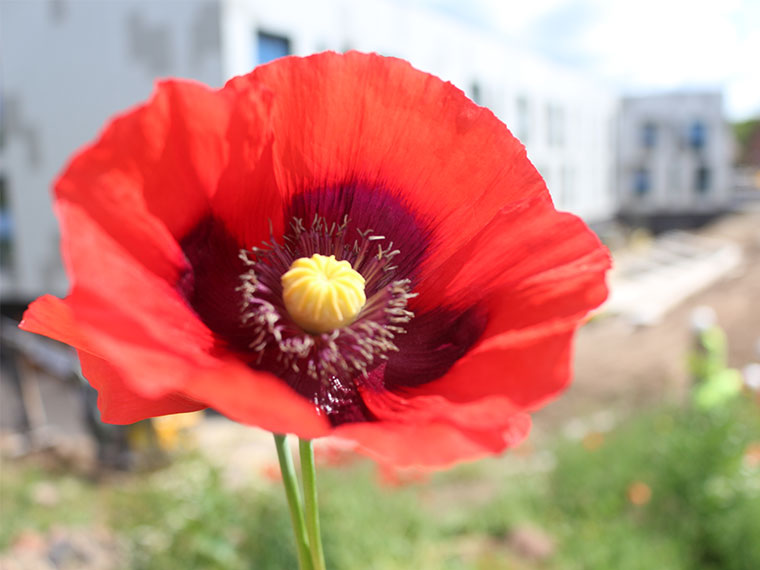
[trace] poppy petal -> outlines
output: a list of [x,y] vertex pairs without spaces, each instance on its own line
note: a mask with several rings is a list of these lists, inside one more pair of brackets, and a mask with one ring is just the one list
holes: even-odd
[[595,234],[576,216],[556,211],[547,195],[514,203],[504,208],[463,247],[453,256],[439,262],[438,266],[418,288],[419,295],[418,310],[426,310],[431,302],[437,302],[449,307],[467,307],[477,303],[494,291],[509,285],[513,288],[522,288],[526,282],[548,271],[562,272],[571,277],[579,273],[601,273],[610,267],[610,256]]
[[190,398],[203,398],[207,405],[238,422],[259,427],[277,433],[292,433],[304,438],[314,438],[328,435],[330,427],[326,417],[320,413],[313,403],[302,397],[276,376],[263,372],[253,370],[233,361],[228,361],[223,368],[199,370],[188,378],[184,391]]
[[[187,305],[174,287],[136,261],[77,205],[58,202],[63,227],[77,227],[77,232],[69,232],[69,264],[81,278],[75,281],[72,293],[63,301],[47,295],[32,304],[25,314],[21,327],[63,341],[109,362],[120,374],[128,390],[150,401],[159,401],[169,396],[183,395],[208,406],[217,407],[247,423],[311,434],[327,425],[311,404],[271,375],[229,366],[222,361],[228,356],[217,345],[214,337]],[[234,393],[249,393],[250,401],[236,402]],[[93,254],[91,244],[98,244],[98,251]],[[113,407],[108,412],[119,416]]]
[[235,103],[232,109],[227,138],[229,149],[228,162],[221,175],[216,193],[213,197],[211,207],[215,218],[222,221],[228,233],[235,237],[241,248],[249,249],[274,235],[281,235],[284,226],[283,211],[283,200],[276,183],[272,157],[273,135],[269,122],[273,94],[260,84],[246,84],[244,89],[239,88],[239,81],[232,79],[223,90],[234,96]]
[[218,365],[218,359],[186,343],[171,344],[154,336],[170,329],[166,328],[151,331],[135,320],[133,314],[115,309],[106,299],[79,289],[64,301],[48,296],[33,303],[27,310],[20,326],[25,330],[45,335],[107,360],[119,369],[125,380],[131,384],[132,390],[150,398],[158,398],[170,392],[178,391],[183,385],[188,368]]
[[[182,298],[174,283],[163,276],[155,274],[136,259],[98,223],[92,218],[89,211],[75,203],[61,200],[56,204],[62,230],[64,257],[69,273],[74,276],[71,293],[65,300],[79,326],[102,331],[103,339],[113,339],[112,351],[118,354],[120,338],[157,353],[164,351],[179,358],[185,358],[201,366],[209,363],[210,353],[216,343],[213,335]],[[177,281],[188,272],[185,268]]]
[[156,273],[171,278],[182,264],[182,255],[175,240],[190,229],[209,209],[209,198],[214,192],[228,152],[225,137],[230,111],[230,99],[228,95],[191,82],[167,81],[158,84],[152,98],[145,104],[116,118],[107,126],[99,139],[76,155],[55,184],[58,200],[77,204],[131,254]]
[[[456,401],[467,401],[501,393],[525,409],[534,409],[557,396],[571,380],[571,350],[573,333],[590,311],[601,304],[607,296],[604,274],[610,265],[609,253],[579,219],[569,214],[555,215],[555,227],[562,239],[546,239],[541,237],[544,226],[535,223],[535,230],[531,230],[531,215],[526,215],[527,225],[513,219],[522,231],[524,242],[509,255],[511,266],[503,275],[490,277],[502,286],[488,294],[482,303],[488,314],[488,323],[475,346],[455,364],[446,376],[418,388],[420,393],[437,393]],[[488,272],[489,263],[497,264],[497,259],[478,259],[479,272]],[[456,290],[452,291],[449,298],[455,298]],[[499,247],[509,248],[506,242]]]
[[[184,355],[172,355],[165,347],[140,345],[146,341],[142,335],[113,337],[111,329],[106,330],[91,323],[83,324],[76,320],[78,311],[71,308],[67,302],[46,295],[31,305],[22,322],[22,328],[54,338],[83,350],[79,351],[84,375],[99,392],[99,404],[104,421],[111,423],[129,423],[154,416],[210,407],[220,410],[237,421],[276,431],[288,431],[308,438],[325,435],[328,424],[311,403],[300,396],[274,376],[251,370],[233,362],[209,359],[202,368]],[[113,319],[112,328],[122,331],[134,327],[112,310],[105,314]],[[95,306],[93,310],[101,314],[101,307]],[[85,307],[93,305],[90,298]],[[89,321],[86,313],[82,320]]]
[[520,443],[529,433],[531,421],[527,414],[517,413],[511,403],[505,399],[496,397],[466,404],[452,403],[438,396],[406,398],[387,392],[373,394],[367,391],[363,395],[366,404],[378,417],[379,421],[339,426],[334,432],[336,436],[354,440],[361,450],[381,461],[400,466],[414,466],[430,468],[449,466],[457,461],[471,460],[501,452]]
[[[118,422],[209,405],[238,421],[309,438],[331,433],[354,440],[366,452],[397,465],[440,466],[501,451],[525,438],[531,421],[526,413],[560,392],[569,381],[572,336],[579,323],[607,294],[602,278],[610,263],[605,249],[576,217],[556,212],[541,177],[527,159],[524,148],[491,113],[468,100],[460,90],[399,60],[374,55],[325,53],[307,58],[285,58],[231,81],[219,92],[181,80],[159,84],[150,102],[112,121],[99,140],[75,157],[55,186],[65,261],[73,286],[66,300],[44,297],[30,306],[22,327],[71,343],[81,350],[85,373],[99,390],[104,416]],[[399,289],[379,319],[351,341],[298,360],[302,330],[272,326],[284,313],[278,308],[281,267],[266,260],[291,263],[289,247],[334,250],[346,232],[358,236],[350,251],[363,260],[378,257],[374,272]],[[351,393],[352,411],[330,428],[327,419],[331,407],[299,395],[317,393],[301,385],[336,363],[345,364],[346,384],[328,394]],[[368,368],[370,378],[357,375],[366,362],[353,362],[350,351],[398,349],[383,367]],[[293,238],[288,227],[302,239],[240,255],[266,239]],[[397,345],[386,344],[401,329]]]
[[31,303],[24,312],[19,328],[28,332],[39,334],[59,341],[74,347],[89,352],[94,350],[88,340],[81,332],[71,309],[65,301],[51,295],[44,295]]
[[153,417],[200,410],[206,408],[205,405],[171,393],[158,398],[148,398],[133,391],[115,367],[107,361],[81,350],[78,351],[83,375],[98,392],[98,407],[100,411],[102,420],[107,423],[120,424],[129,424]]
[[273,92],[272,127],[276,133],[274,163],[278,184],[286,198],[311,190],[329,188],[351,181],[366,185],[368,193],[382,188],[395,195],[435,233],[428,257],[446,259],[468,242],[505,204],[547,193],[541,177],[526,158],[524,148],[489,110],[473,104],[457,87],[417,70],[402,60],[352,52],[344,55],[325,53],[305,58],[289,58],[256,69],[244,80],[265,85]]
[[[609,255],[592,232],[576,216],[555,212],[549,200],[532,201],[521,208],[503,210],[464,250],[444,263],[436,278],[430,277],[419,285],[421,301],[414,308],[420,314],[407,326],[407,333],[398,339],[399,352],[390,356],[386,370],[386,386],[392,389],[419,386],[444,375],[455,362],[467,354],[495,347],[505,340],[498,337],[503,333],[511,346],[517,338],[531,339],[575,327],[589,311],[599,305],[608,295],[603,273],[610,267]],[[448,313],[438,307],[425,311],[425,304],[432,301],[449,308]],[[434,383],[421,390],[434,394],[438,385]],[[510,371],[509,362],[498,368],[499,374]]]
[[473,351],[457,362],[445,376],[409,392],[417,394],[439,394],[455,402],[465,402],[476,401],[486,396],[500,395],[507,398],[516,406],[528,411],[536,409],[559,395],[570,383],[574,326],[564,325],[557,330],[521,331],[499,335],[500,345],[489,350]]

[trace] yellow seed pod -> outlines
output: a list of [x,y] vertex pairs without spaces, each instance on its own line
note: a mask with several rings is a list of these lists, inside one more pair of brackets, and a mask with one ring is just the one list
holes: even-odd
[[295,260],[288,271],[282,275],[283,299],[286,309],[295,322],[306,331],[312,333],[323,333],[349,325],[354,321],[366,302],[366,296],[364,290],[365,280],[361,274],[354,270],[348,260],[337,261],[334,255],[328,256],[315,254],[309,258],[304,257]]

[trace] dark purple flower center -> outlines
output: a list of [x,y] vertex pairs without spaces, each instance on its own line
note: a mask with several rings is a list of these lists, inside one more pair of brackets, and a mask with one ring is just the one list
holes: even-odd
[[[369,381],[369,373],[388,359],[390,353],[397,352],[396,337],[405,333],[404,327],[414,316],[407,308],[408,299],[414,296],[410,291],[411,280],[405,278],[397,279],[397,267],[392,260],[400,253],[387,238],[372,231],[354,229],[346,218],[339,226],[316,216],[307,229],[301,219],[294,219],[282,245],[273,238],[263,247],[240,253],[248,269],[241,277],[241,323],[251,331],[248,348],[255,357],[250,365],[271,372],[284,380],[301,394],[311,399],[327,414],[345,413],[345,404],[353,404],[358,386]],[[348,261],[364,278],[367,301],[354,322],[348,326],[317,334],[306,332],[290,317],[283,301],[282,276],[296,259],[316,254],[334,255],[336,259]]]
[[[199,316],[215,334],[223,351],[232,351],[253,368],[273,373],[321,408],[333,424],[374,419],[361,398],[360,389],[398,389],[420,385],[440,377],[469,349],[485,327],[485,314],[476,307],[459,312],[443,308],[413,316],[406,305],[419,278],[419,271],[429,248],[430,232],[393,193],[357,183],[348,183],[337,187],[296,194],[282,216],[291,223],[284,235],[253,249],[244,248],[220,218],[207,217],[181,243],[191,269],[177,286]],[[326,333],[310,334],[294,323],[283,303],[281,278],[295,259],[318,254],[348,261],[364,278],[367,301],[353,324]]]

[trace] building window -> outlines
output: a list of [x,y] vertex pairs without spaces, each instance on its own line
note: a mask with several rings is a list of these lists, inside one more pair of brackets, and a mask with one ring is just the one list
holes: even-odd
[[706,194],[710,190],[711,182],[711,171],[708,167],[704,166],[700,166],[696,171],[695,182],[695,189],[698,193],[702,194]]
[[6,180],[4,176],[0,174],[0,269],[9,269],[12,265],[13,261],[12,257],[13,251],[13,223],[10,206],[7,194]]
[[656,146],[657,142],[657,126],[651,122],[647,122],[642,125],[641,132],[641,143],[644,148],[652,148]]
[[550,104],[546,107],[547,115],[547,141],[549,146],[561,147],[564,143],[564,112],[559,106]]
[[706,146],[707,136],[707,130],[705,124],[702,122],[697,120],[692,123],[689,128],[688,137],[690,146],[696,149],[702,148]]
[[638,196],[644,196],[650,192],[651,188],[651,183],[649,171],[644,168],[639,168],[634,172],[633,183],[633,187],[634,193]]
[[530,106],[527,98],[521,96],[516,100],[517,116],[517,123],[516,136],[524,143],[529,139],[530,124]]
[[269,62],[278,58],[286,56],[291,54],[291,43],[289,38],[272,34],[266,32],[258,31],[257,36],[255,59],[257,65]]

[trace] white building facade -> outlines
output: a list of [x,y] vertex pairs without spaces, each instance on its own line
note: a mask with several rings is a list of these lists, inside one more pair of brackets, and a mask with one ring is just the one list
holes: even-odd
[[3,255],[0,265],[0,299],[9,303],[24,303],[43,293],[66,294],[67,282],[60,258],[58,225],[51,204],[51,185],[73,152],[96,137],[109,117],[148,98],[157,77],[171,75],[190,77],[216,86],[223,83],[220,51],[218,6],[214,2],[192,1],[181,2],[36,0],[0,1],[0,24],[2,143],[0,147],[0,177],[2,181]]
[[729,209],[731,202],[731,158],[733,150],[732,139],[724,118],[721,93],[675,93],[626,98],[622,100],[620,115],[618,186],[620,193],[620,212],[625,216],[637,219],[657,217],[674,217],[711,215]]
[[54,0],[0,2],[0,49],[3,56],[2,85],[3,144],[0,148],[0,253],[0,292],[4,301],[25,302],[45,291],[64,295],[67,283],[59,260],[57,224],[51,209],[49,186],[75,150],[95,137],[109,116],[148,98],[156,78],[167,76],[192,78],[219,87],[227,78],[250,71],[256,65],[286,54],[305,55],[319,51],[356,49],[400,57],[462,88],[475,101],[490,108],[526,145],[529,157],[544,175],[558,208],[577,213],[591,223],[611,219],[615,213],[615,135],[617,98],[612,91],[579,74],[547,62],[506,43],[499,38],[436,13],[408,7],[394,0],[326,0],[316,3],[305,0],[185,0],[178,2]]

